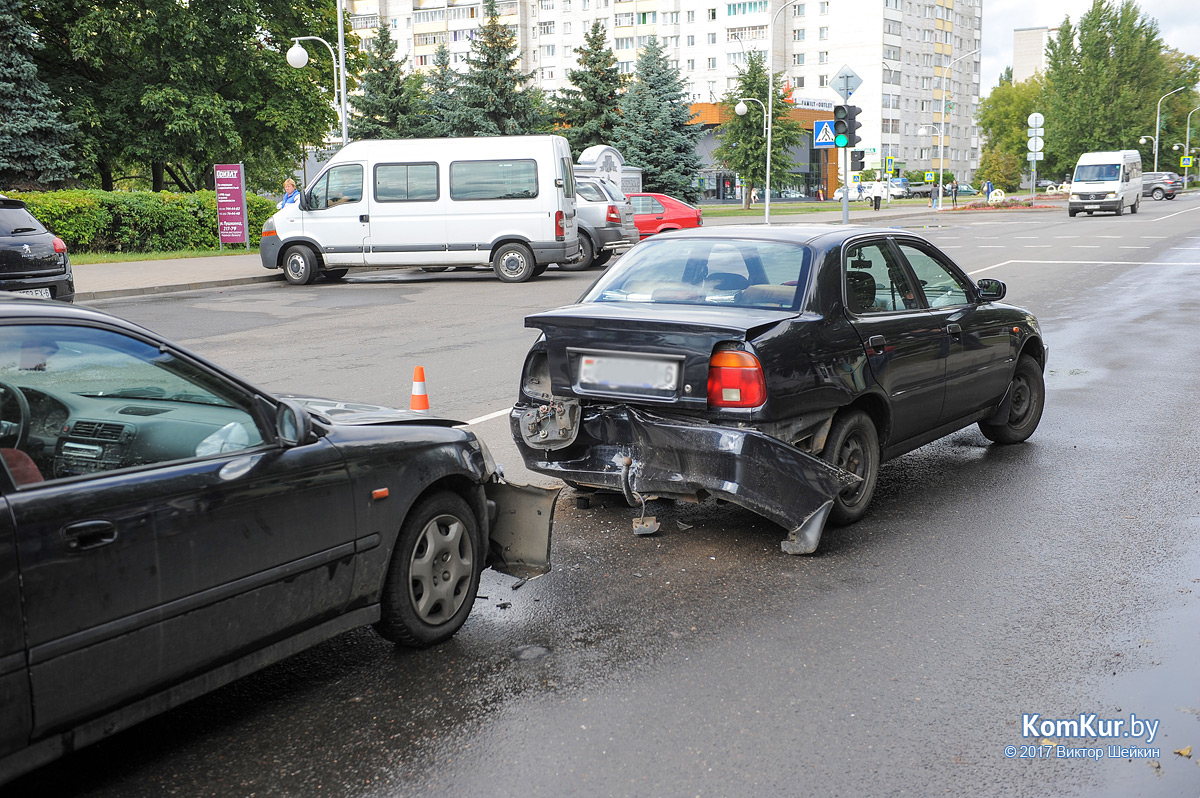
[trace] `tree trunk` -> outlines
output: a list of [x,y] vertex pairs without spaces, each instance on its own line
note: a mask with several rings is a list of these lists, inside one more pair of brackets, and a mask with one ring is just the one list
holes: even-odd
[[111,164],[106,161],[102,161],[98,163],[98,170],[101,182],[101,188],[105,191],[113,191],[114,184]]
[[152,191],[159,192],[165,190],[165,162],[152,162]]

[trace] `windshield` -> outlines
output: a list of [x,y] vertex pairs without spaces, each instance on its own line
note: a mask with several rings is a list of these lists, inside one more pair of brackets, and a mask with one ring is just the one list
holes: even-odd
[[1120,166],[1116,164],[1090,164],[1088,165],[1078,165],[1073,179],[1077,182],[1117,181],[1120,175]]
[[744,307],[770,309],[796,309],[802,300],[812,258],[811,250],[803,245],[770,241],[727,238],[672,238],[668,235],[641,244],[628,254],[589,290],[581,302],[630,302]]

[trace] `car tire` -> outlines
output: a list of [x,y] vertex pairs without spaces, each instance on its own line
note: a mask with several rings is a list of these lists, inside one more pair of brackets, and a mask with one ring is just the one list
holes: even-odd
[[594,268],[598,268],[607,264],[613,256],[613,250],[608,250],[597,254],[594,256],[591,266]]
[[520,243],[514,242],[504,244],[497,248],[492,263],[494,271],[500,280],[507,283],[518,283],[526,281],[536,276],[535,271],[536,267],[532,253],[528,247]]
[[466,501],[455,493],[443,491],[426,496],[411,509],[399,532],[385,579],[381,600],[381,616],[375,627],[382,636],[400,645],[411,647],[427,647],[447,640],[459,630],[470,613],[477,594],[484,555],[477,519]]
[[1120,200],[1117,208],[1114,214],[1119,217],[1124,214],[1125,208],[1124,201]]
[[333,269],[329,270],[322,271],[322,276],[328,281],[334,282],[339,281],[345,277],[349,270],[347,269]]
[[1175,194],[1171,194],[1166,196],[1168,200],[1173,200],[1175,199],[1177,195]]
[[857,522],[865,515],[874,494],[881,461],[878,433],[871,418],[862,410],[849,410],[838,414],[834,420],[821,455],[824,460],[861,477],[863,481],[841,492],[834,499],[828,520],[834,525],[847,525]]
[[1077,214],[1077,210],[1069,209],[1068,213],[1070,218],[1074,218]]
[[293,245],[284,253],[283,268],[285,279],[293,285],[309,285],[315,280],[319,272],[316,254],[309,247],[302,245]]
[[1140,207],[1140,197],[1130,208],[1130,214],[1138,214]]
[[1037,428],[1044,409],[1045,395],[1044,377],[1040,366],[1030,355],[1022,355],[1018,361],[1012,381],[1012,395],[1008,420],[1000,424],[988,424],[980,421],[978,426],[984,436],[995,443],[1014,444],[1023,442],[1029,438]]
[[1160,188],[1155,188],[1152,192],[1153,199],[1157,201],[1161,201],[1165,196],[1165,192]]
[[581,257],[579,260],[569,263],[559,263],[558,269],[566,271],[581,271],[590,268],[595,256],[595,248],[593,243],[587,235],[581,234],[579,238]]

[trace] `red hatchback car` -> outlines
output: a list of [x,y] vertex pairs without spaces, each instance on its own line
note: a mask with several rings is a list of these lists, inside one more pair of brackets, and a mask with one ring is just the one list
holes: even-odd
[[634,208],[634,217],[641,239],[664,231],[698,227],[702,226],[702,209],[666,195],[655,193],[633,193],[627,195]]

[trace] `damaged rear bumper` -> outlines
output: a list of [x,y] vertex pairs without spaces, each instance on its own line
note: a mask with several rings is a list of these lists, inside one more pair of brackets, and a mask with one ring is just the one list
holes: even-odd
[[[812,553],[816,549],[834,496],[857,483],[860,478],[757,430],[720,426],[661,416],[624,405],[583,409],[570,444],[552,449],[538,442],[564,437],[554,427],[564,416],[576,413],[546,415],[535,408],[516,407],[509,416],[513,434],[528,469],[574,483],[621,492],[681,498],[712,496],[736,504],[784,527],[789,533],[781,548],[788,554]],[[540,434],[548,427],[552,435]]]

